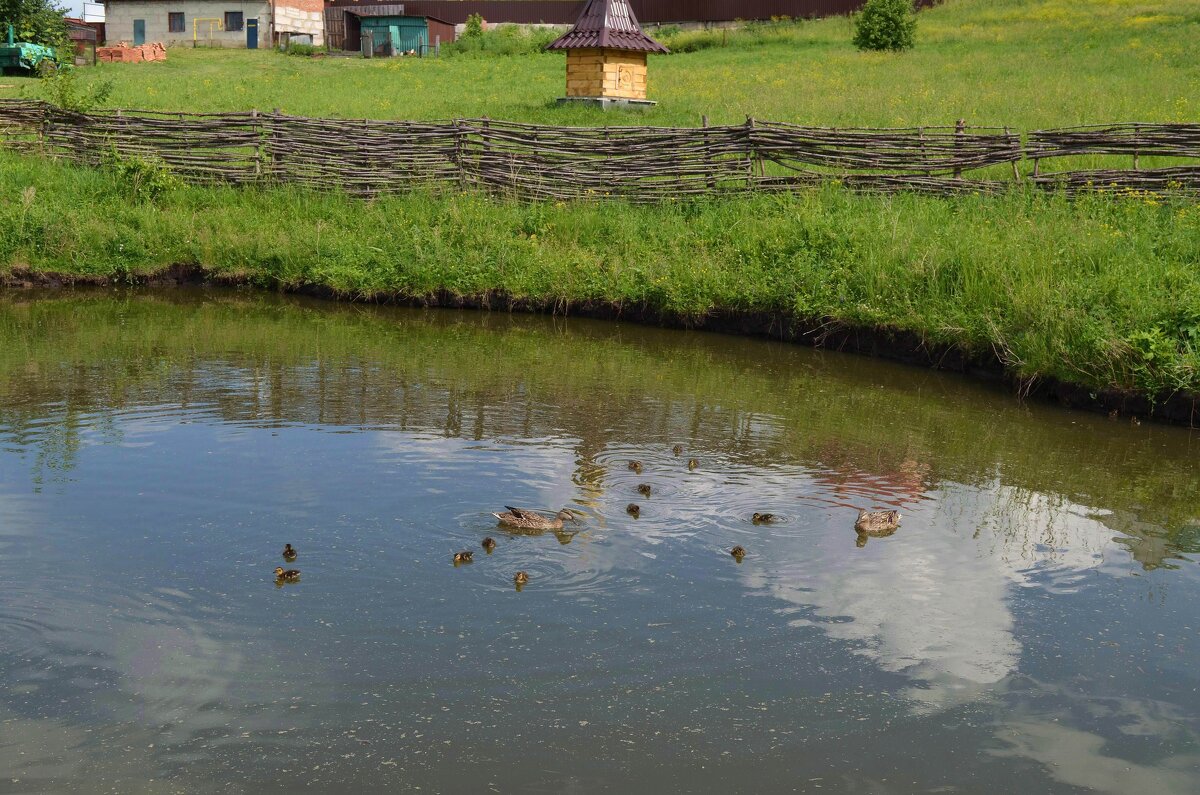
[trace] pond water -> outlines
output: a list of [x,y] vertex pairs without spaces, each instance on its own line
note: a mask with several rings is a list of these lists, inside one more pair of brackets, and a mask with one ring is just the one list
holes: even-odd
[[[0,296],[0,792],[524,791],[1011,792],[1200,792],[1200,441],[1194,432],[1018,403],[1001,389],[920,369],[764,341],[571,319],[335,305],[260,295],[184,290],[155,295],[117,292]],[[512,535],[489,515],[507,505],[578,513],[568,532]],[[902,510],[899,532],[861,544],[853,529],[858,509]],[[300,582],[276,586],[276,565],[300,568]],[[474,563],[454,567],[453,552],[474,549]],[[285,541],[300,551],[293,565],[279,557]],[[751,523],[761,510],[778,515],[776,524]]]

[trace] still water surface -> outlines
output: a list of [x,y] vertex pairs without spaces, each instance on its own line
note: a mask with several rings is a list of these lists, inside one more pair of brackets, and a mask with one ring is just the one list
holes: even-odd
[[[0,792],[524,791],[1197,793],[1200,782],[1200,438],[1189,432],[1016,403],[996,389],[919,369],[760,341],[576,320],[332,305],[219,292],[0,297]],[[510,535],[488,515],[506,504],[579,513],[577,534]],[[858,508],[901,509],[900,532],[859,546],[852,526]],[[298,547],[302,582],[277,588],[271,575],[285,541]],[[778,524],[754,526],[754,511],[777,513]],[[475,563],[453,567],[457,550],[475,549]],[[531,581],[518,593],[511,578],[521,569]],[[737,543],[749,551],[740,565],[727,552]]]

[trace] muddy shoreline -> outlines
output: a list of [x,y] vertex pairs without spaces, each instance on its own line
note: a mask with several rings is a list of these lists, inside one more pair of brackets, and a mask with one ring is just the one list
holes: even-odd
[[685,317],[643,304],[617,304],[601,301],[569,302],[516,299],[498,292],[465,297],[442,291],[426,295],[382,294],[354,297],[320,285],[263,285],[250,279],[219,277],[197,266],[177,265],[153,274],[116,278],[14,269],[0,276],[0,289],[53,289],[127,286],[162,287],[201,286],[251,287],[276,290],[323,299],[412,306],[565,315],[738,335],[769,338],[816,348],[853,353],[962,374],[979,379],[1004,382],[1019,399],[1039,400],[1119,418],[1136,418],[1195,428],[1200,426],[1200,395],[1178,393],[1151,398],[1129,390],[1108,389],[1098,390],[1052,378],[1023,380],[1008,372],[998,355],[974,356],[952,345],[932,344],[915,332],[883,328],[854,328],[826,319],[800,318],[784,312],[751,312],[717,309],[701,317]]

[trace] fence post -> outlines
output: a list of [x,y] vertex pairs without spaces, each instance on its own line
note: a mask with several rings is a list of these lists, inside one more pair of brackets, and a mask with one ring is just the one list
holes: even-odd
[[464,191],[467,189],[467,178],[464,160],[464,144],[463,140],[464,134],[462,120],[454,119],[454,136],[455,144],[454,155],[459,175],[460,189]]
[[753,117],[747,116],[745,125],[747,132],[746,136],[747,144],[747,153],[749,164],[749,184],[752,188],[755,172],[755,166],[757,163],[759,177],[763,176],[763,166],[762,159],[753,141],[753,130],[755,126],[755,121]]
[[[957,120],[955,130],[955,142],[956,158],[961,144],[960,138],[965,134],[965,119],[961,118]],[[953,173],[954,179],[961,179],[962,170],[960,166],[956,166]]]
[[[1011,162],[1014,179],[1019,184],[1022,180],[1018,165],[1018,160],[1015,159]],[[1006,142],[1010,135],[1010,129],[1006,126],[1004,130],[1006,138]]]
[[707,129],[709,125],[707,115],[702,115],[702,126],[705,130],[704,137],[704,145],[705,151],[704,155],[707,174],[707,187],[710,192],[715,192],[715,177],[711,155],[711,142]]
[[254,170],[255,182],[259,182],[262,178],[263,167],[263,133],[259,119],[257,108],[251,110],[250,114],[252,127],[255,131],[258,142],[255,148],[254,165]]

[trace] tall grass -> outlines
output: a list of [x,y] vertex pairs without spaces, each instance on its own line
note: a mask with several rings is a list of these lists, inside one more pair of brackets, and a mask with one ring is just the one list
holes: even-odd
[[997,354],[1016,375],[1055,378],[1095,387],[1200,391],[1200,206],[1149,198],[1067,200],[1034,193],[954,198],[860,196],[833,187],[812,193],[639,206],[620,204],[522,204],[474,194],[416,194],[366,201],[285,187],[267,189],[175,188],[152,202],[133,200],[111,173],[69,167],[13,155],[0,155],[0,266],[121,277],[184,262],[263,284],[324,285],[349,295],[504,294],[550,304],[590,301],[636,304],[696,318],[715,309],[776,311],[853,326],[905,330],[982,355]]

